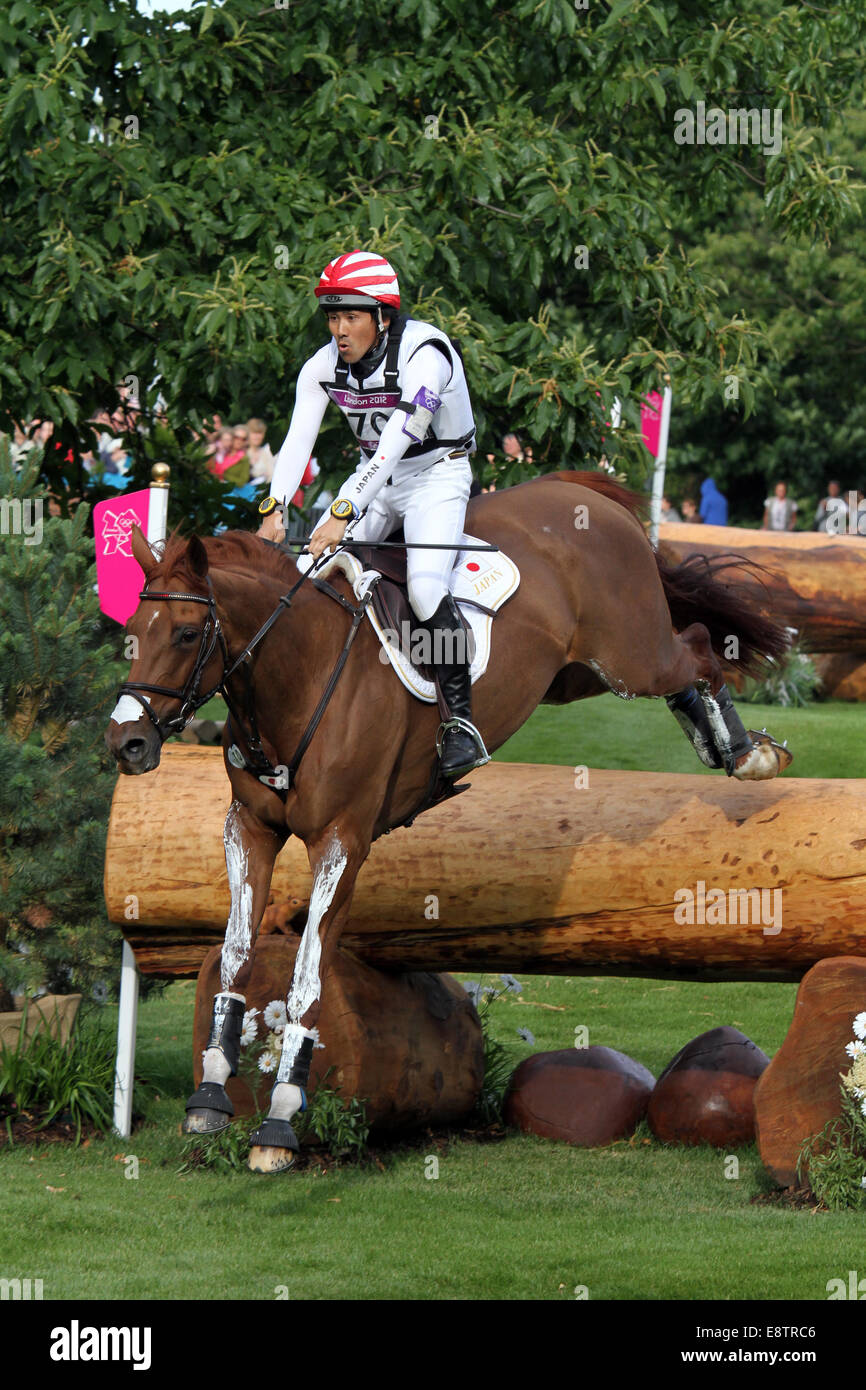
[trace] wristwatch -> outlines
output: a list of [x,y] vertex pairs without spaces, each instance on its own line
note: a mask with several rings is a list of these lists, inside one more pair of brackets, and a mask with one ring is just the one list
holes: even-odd
[[259,513],[264,517],[271,515],[280,504],[278,500],[272,496],[269,496],[260,503],[258,509]]
[[357,519],[360,515],[360,511],[354,503],[347,499],[337,499],[332,504],[330,508],[330,513],[334,518],[342,521],[352,519]]

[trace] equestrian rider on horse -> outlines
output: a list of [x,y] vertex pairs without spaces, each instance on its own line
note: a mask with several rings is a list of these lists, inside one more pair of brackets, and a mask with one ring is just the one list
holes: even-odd
[[356,249],[328,263],[315,290],[333,338],[306,362],[299,373],[292,422],[275,464],[271,497],[260,505],[265,518],[259,533],[265,539],[280,540],[284,534],[279,506],[293,497],[312,451],[329,399],[342,410],[360,446],[360,462],[309,539],[309,550],[315,558],[338,548],[350,524],[352,541],[382,541],[402,523],[407,543],[442,543],[451,549],[407,549],[408,596],[414,614],[433,639],[432,662],[452,718],[445,723],[441,746],[442,774],[456,778],[489,760],[479,733],[471,721],[470,659],[461,618],[448,586],[461,538],[472,477],[468,454],[475,449],[474,421],[463,365],[454,344],[436,326],[401,315],[398,279],[388,260]]

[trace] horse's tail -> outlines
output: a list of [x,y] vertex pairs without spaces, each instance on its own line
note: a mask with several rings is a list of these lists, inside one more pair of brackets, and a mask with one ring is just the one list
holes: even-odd
[[670,564],[656,551],[656,563],[675,629],[680,631],[693,622],[703,623],[708,630],[714,652],[728,663],[746,674],[759,676],[765,673],[770,662],[781,659],[791,646],[789,633],[758,609],[755,590],[751,585],[721,577],[725,571],[749,571],[760,583],[765,567],[736,554],[722,554],[712,557],[699,553],[691,555],[680,563]]
[[[655,556],[659,575],[669,607],[674,628],[680,631],[694,622],[703,623],[708,630],[713,650],[729,664],[749,675],[763,675],[769,664],[782,658],[791,646],[789,633],[758,609],[754,585],[721,578],[724,571],[747,571],[758,583],[767,570],[755,562],[733,553],[714,556],[694,554],[679,563],[668,563],[657,550]],[[604,495],[624,508],[640,522],[646,515],[647,501],[600,472],[556,472],[555,477],[582,485]]]

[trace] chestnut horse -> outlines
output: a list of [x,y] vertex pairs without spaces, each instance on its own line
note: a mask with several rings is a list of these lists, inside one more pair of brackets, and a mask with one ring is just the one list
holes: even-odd
[[[430,805],[439,710],[414,698],[380,658],[379,640],[342,575],[332,578],[330,594],[302,577],[286,552],[247,533],[233,532],[205,540],[171,537],[159,559],[136,528],[132,550],[146,577],[146,589],[128,627],[139,649],[105,737],[122,773],[138,775],[156,768],[166,734],[178,731],[215,689],[223,689],[230,709],[222,746],[233,794],[224,834],[231,902],[202,1084],[187,1104],[186,1132],[214,1133],[228,1125],[232,1109],[224,1083],[236,1070],[244,997],[276,857],[291,833],[304,841],[313,875],[311,902],[287,996],[288,1021],[268,1118],[254,1135],[249,1167],[271,1173],[291,1167],[298,1144],[290,1120],[303,1107],[322,988],[351,905],[354,884],[374,839]],[[474,716],[489,751],[500,747],[541,703],[564,703],[610,691],[622,697],[665,697],[705,763],[747,780],[775,776],[791,757],[770,737],[745,733],[726,690],[717,652],[743,671],[756,671],[786,650],[787,635],[718,576],[726,562],[698,560],[670,568],[652,549],[637,515],[639,500],[600,473],[555,473],[470,501],[466,525],[473,535],[504,550],[520,568],[521,586],[495,619],[489,667],[473,689]],[[321,713],[322,697],[343,653],[346,665]],[[288,768],[291,784],[261,778]],[[357,637],[345,656],[350,629]],[[322,716],[311,735],[313,711]]]

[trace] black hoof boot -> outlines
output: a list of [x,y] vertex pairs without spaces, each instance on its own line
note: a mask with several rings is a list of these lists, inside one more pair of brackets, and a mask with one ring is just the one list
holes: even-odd
[[215,1135],[228,1127],[234,1114],[233,1105],[224,1087],[216,1082],[203,1082],[186,1103],[186,1115],[181,1127],[184,1134]]
[[[203,1081],[199,1088],[187,1102],[185,1119],[182,1124],[182,1133],[209,1135],[217,1133],[227,1128],[234,1113],[233,1105],[222,1083]],[[219,1049],[228,1064],[230,1076],[236,1074],[239,1060],[241,1031],[245,1008],[243,1000],[224,993],[215,995],[211,1029],[206,1049]]]

